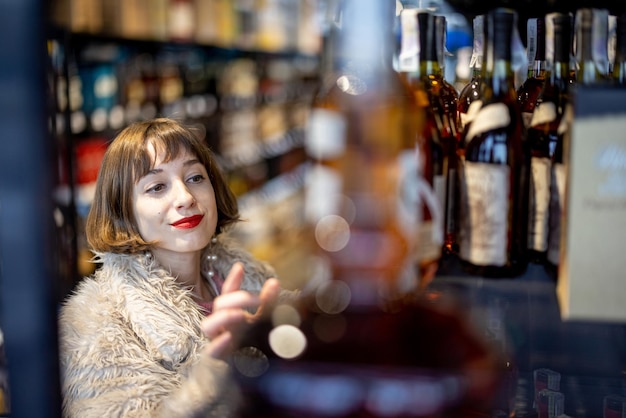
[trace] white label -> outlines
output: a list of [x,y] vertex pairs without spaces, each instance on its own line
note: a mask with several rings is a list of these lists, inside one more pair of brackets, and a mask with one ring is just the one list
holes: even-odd
[[491,130],[507,127],[511,121],[508,107],[502,103],[495,103],[480,107],[480,108],[469,128],[466,138],[466,144],[474,137]]
[[548,211],[550,199],[551,165],[550,160],[546,158],[532,157],[531,162],[531,169],[530,192],[528,220],[529,220],[528,231],[528,248],[534,250],[542,252],[547,250],[548,230]]
[[559,265],[560,255],[561,229],[561,220],[564,207],[565,192],[566,176],[566,172],[564,164],[554,164],[552,171],[552,180],[550,190],[549,238],[547,257],[550,262],[555,265]]
[[346,123],[343,117],[338,113],[330,110],[322,109],[313,109],[309,116],[306,128],[305,147],[307,152],[311,157],[319,159],[325,159],[334,158],[344,153],[346,146]]
[[529,127],[531,123],[533,116],[533,112],[521,112],[523,122],[525,127]]
[[474,100],[468,108],[467,113],[460,113],[461,126],[463,128],[468,124],[472,122],[476,116],[482,105],[482,100]]
[[506,264],[507,258],[508,229],[507,224],[509,213],[509,188],[510,168],[506,165],[471,162],[466,160],[464,164],[464,182],[462,189],[467,210],[467,217],[464,221],[464,230],[461,234],[461,241],[460,252],[462,258],[476,265],[487,265],[502,266]]
[[338,213],[342,194],[342,181],[339,173],[331,169],[320,164],[312,164],[308,169],[306,173],[305,194],[305,199],[304,203],[306,220],[314,224],[325,216]]
[[[443,224],[444,220],[441,200],[445,197],[445,177],[436,176],[433,188],[421,175],[417,175],[417,162],[419,155],[415,153],[403,152],[400,159],[401,179],[400,183],[401,191],[399,195],[401,199],[398,219],[409,221],[400,223],[408,230],[412,230],[415,234],[410,240],[413,246],[414,259],[419,263],[440,258],[443,241]],[[423,207],[427,208],[431,215],[431,221],[424,221]]]
[[557,119],[557,113],[555,104],[551,102],[542,102],[537,105],[534,110],[530,124],[530,126],[535,126],[546,123],[549,123]]
[[400,14],[401,32],[401,48],[398,56],[399,60],[399,71],[408,72],[415,71],[419,68],[419,64],[418,60],[419,56],[419,52],[417,15],[418,9],[414,8],[412,9],[403,9]]

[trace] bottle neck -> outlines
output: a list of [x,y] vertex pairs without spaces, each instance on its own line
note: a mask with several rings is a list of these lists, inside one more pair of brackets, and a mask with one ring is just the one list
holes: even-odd
[[489,67],[491,68],[486,67],[481,76],[483,80],[484,86],[488,86],[493,93],[494,96],[502,96],[511,93],[514,89],[514,73],[512,69],[512,65],[510,59],[497,58]]
[[513,93],[515,96],[514,77],[514,73],[512,67],[512,50],[513,30],[515,22],[515,14],[511,12],[500,11],[488,16],[485,22],[485,37],[487,44],[485,59],[483,66],[482,76],[485,88],[489,88],[494,96],[499,97]]
[[527,57],[529,63],[527,77],[530,78],[544,78],[547,69],[545,45],[546,41],[544,19],[542,18],[537,18],[535,19],[529,19],[527,23]]
[[472,54],[470,62],[470,67],[472,71],[472,78],[477,78],[481,76],[483,63],[483,58],[484,50],[483,52],[484,28],[483,24],[484,18],[483,14],[478,16],[473,19],[473,47]]
[[577,75],[577,82],[581,84],[593,84],[601,82],[606,78],[606,70],[608,66],[607,44],[608,38],[608,15],[605,10],[587,9],[580,9],[577,13],[576,41]]
[[556,62],[553,67],[549,74],[550,74],[548,78],[552,84],[557,84],[563,81],[570,82],[571,78],[571,74],[569,65],[569,61],[567,62]]
[[443,74],[439,63],[437,35],[434,15],[428,12],[421,12],[417,14],[418,27],[419,53],[419,71],[422,77],[427,77],[433,75],[441,76]]
[[616,18],[616,35],[615,58],[615,62],[612,77],[613,75],[613,81],[620,85],[626,85],[626,12]]
[[345,71],[348,66],[351,72],[359,71],[363,77],[376,77],[382,73],[393,71],[392,63],[393,55],[391,48],[393,44],[392,17],[388,12],[389,7],[377,0],[346,0],[342,15],[342,25],[338,43],[337,66]]
[[545,60],[536,60],[529,67],[527,76],[529,77],[527,78],[544,78],[546,73],[547,66]]

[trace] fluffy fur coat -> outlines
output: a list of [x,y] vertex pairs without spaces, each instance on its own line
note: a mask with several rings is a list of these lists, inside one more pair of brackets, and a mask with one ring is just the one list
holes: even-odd
[[[63,395],[63,413],[66,418],[113,417],[228,417],[234,415],[240,397],[235,383],[230,378],[226,362],[198,355],[207,341],[199,328],[203,316],[188,290],[179,285],[174,278],[146,255],[96,254],[96,260],[102,264],[95,274],[81,281],[61,307],[59,323]],[[216,254],[218,259],[213,262],[213,269],[225,278],[234,262],[241,261],[245,267],[245,277],[242,289],[258,292],[267,278],[275,276],[273,270],[266,264],[254,259],[246,252],[221,238],[206,250],[206,254]]]

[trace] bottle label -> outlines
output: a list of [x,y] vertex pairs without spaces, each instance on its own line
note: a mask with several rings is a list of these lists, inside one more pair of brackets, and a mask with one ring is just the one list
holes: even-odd
[[565,164],[558,163],[553,165],[552,172],[552,180],[550,190],[549,237],[549,242],[547,255],[548,261],[555,265],[559,265],[560,255],[561,229],[561,219],[564,207],[566,176]]
[[[443,212],[441,202],[441,193],[445,193],[445,177],[439,175],[435,178],[433,188],[419,173],[419,148],[415,153],[406,151],[400,154],[400,191],[399,195],[400,201],[397,206],[399,210],[397,216],[399,224],[408,231],[415,230],[415,235],[409,238],[412,248],[414,260],[419,264],[439,259],[443,243]],[[432,218],[425,221],[423,207],[427,207]]]
[[525,127],[527,127],[531,126],[533,116],[533,112],[521,112],[522,118],[523,123]]
[[468,130],[465,141],[467,143],[473,138],[485,132],[509,126],[511,121],[509,110],[506,104],[502,103],[495,103],[480,107],[475,117]]
[[341,202],[342,190],[342,180],[340,175],[337,171],[325,166],[321,164],[313,164],[307,167],[304,205],[305,215],[308,222],[315,224],[325,216],[339,213],[339,207]]
[[531,119],[530,126],[533,127],[542,124],[549,123],[557,119],[557,113],[555,104],[551,102],[543,102],[538,104],[535,108]]
[[467,211],[462,229],[460,250],[461,258],[476,265],[485,265],[502,266],[506,264],[507,260],[508,223],[509,211],[510,168],[506,165],[471,162],[466,160],[464,164],[464,180],[462,186],[462,191]]
[[310,114],[307,123],[305,135],[305,147],[308,155],[316,159],[329,159],[337,157],[341,155],[345,152],[346,144],[346,122],[342,115],[334,111],[323,109],[313,109]]
[[474,120],[476,116],[482,105],[482,100],[474,100],[468,108],[467,113],[460,113],[461,128],[463,128]]
[[532,157],[531,162],[531,175],[530,186],[528,238],[528,248],[534,250],[542,252],[547,250],[548,230],[548,211],[550,199],[550,188],[551,172],[550,168],[551,164],[549,158]]

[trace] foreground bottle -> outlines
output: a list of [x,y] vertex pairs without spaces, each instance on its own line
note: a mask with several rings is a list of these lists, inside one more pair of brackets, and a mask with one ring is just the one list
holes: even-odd
[[483,87],[481,97],[482,104],[464,137],[465,151],[465,160],[461,178],[460,257],[469,273],[490,277],[514,277],[523,273],[527,265],[526,236],[527,230],[529,152],[523,139],[523,123],[514,85],[514,76],[511,63],[512,53],[512,44],[517,18],[516,11],[500,8],[489,12],[484,19],[485,52],[482,75]]
[[[424,179],[419,176],[422,153],[420,132],[423,127],[424,114],[391,66],[393,3],[376,0],[350,0],[343,3],[338,49],[340,53],[334,83],[317,98],[310,117],[305,146],[312,159],[307,176],[306,217],[309,226],[304,245],[310,245],[312,255],[303,268],[310,272],[310,279],[296,303],[278,305],[267,320],[250,330],[232,360],[247,399],[241,417],[411,417],[466,416],[472,411],[488,411],[497,376],[492,355],[484,342],[476,337],[460,315],[437,309],[419,296],[415,252],[419,244],[419,190]],[[257,367],[237,367],[243,363]]]

